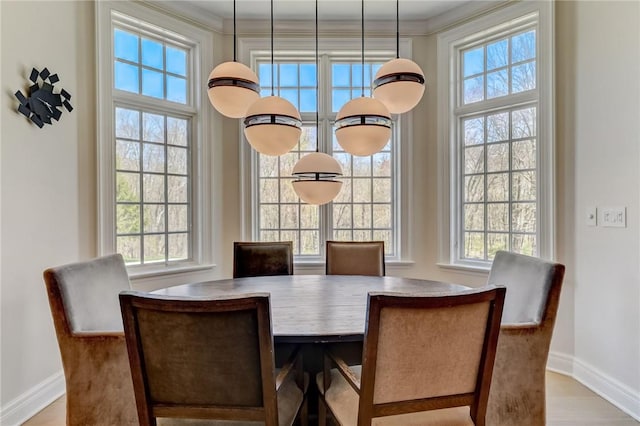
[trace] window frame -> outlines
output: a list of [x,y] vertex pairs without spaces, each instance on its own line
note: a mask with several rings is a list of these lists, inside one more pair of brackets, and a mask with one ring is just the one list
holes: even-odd
[[[396,201],[393,222],[393,226],[396,233],[396,254],[386,258],[388,265],[411,263],[408,239],[410,228],[408,213],[410,206],[409,187],[411,148],[409,143],[411,132],[412,113],[406,113],[394,119],[397,124],[394,128],[397,143],[395,147],[393,170],[399,175],[392,188],[392,196]],[[258,157],[244,137],[242,122],[239,122],[239,129],[241,185],[242,238],[246,240],[257,240],[258,236],[258,165]],[[361,39],[356,36],[344,39],[319,38],[320,56],[332,55],[360,60],[361,56]],[[277,60],[300,59],[296,54],[303,52],[309,53],[315,63],[314,38],[287,38],[273,40],[276,47],[274,54]],[[257,58],[270,54],[270,40],[266,38],[241,38],[239,42],[239,59],[256,70]],[[332,218],[329,204],[323,207],[330,211],[320,214],[320,254],[316,256],[293,257],[296,266],[314,268],[324,263],[325,248],[324,242],[331,227],[330,222]],[[396,38],[367,38],[365,42],[365,59],[385,58],[383,62],[396,56]],[[321,116],[319,129],[321,146],[321,151],[326,152],[327,144],[331,144],[331,118],[323,120]],[[401,38],[400,43],[400,57],[411,57],[411,39]],[[330,108],[330,94],[326,91],[319,94],[320,108]],[[328,61],[320,61],[320,67],[328,66]],[[306,113],[312,117],[315,125],[315,113]],[[367,45],[377,46],[375,49],[366,49]],[[322,74],[329,75],[328,70],[323,69]],[[330,111],[329,116],[336,115]]]
[[[490,268],[492,261],[462,259],[458,246],[464,243],[461,221],[462,209],[460,180],[463,174],[461,162],[461,149],[459,143],[461,118],[476,110],[481,102],[484,113],[504,109],[510,109],[533,102],[537,109],[537,147],[536,154],[537,194],[536,231],[539,258],[553,259],[555,254],[555,184],[554,95],[553,4],[548,2],[518,2],[439,34],[437,42],[438,72],[438,229],[438,265],[442,267],[467,270],[486,271]],[[537,70],[536,90],[492,98],[478,103],[462,104],[461,83],[460,79],[460,51],[476,44],[481,45],[491,39],[515,33],[533,23],[536,30]]]
[[[186,117],[190,120],[190,156],[188,165],[190,176],[189,206],[191,211],[190,219],[191,257],[183,261],[159,262],[140,265],[129,265],[127,269],[131,278],[141,278],[209,269],[213,267],[213,220],[211,175],[213,150],[205,142],[212,137],[213,112],[207,101],[205,79],[213,65],[213,34],[160,11],[139,3],[106,1],[98,3],[96,9],[97,65],[97,149],[98,255],[116,252],[115,151],[115,107],[130,107],[164,115]],[[187,102],[183,104],[115,89],[113,67],[114,56],[113,33],[115,28],[130,30],[140,35],[166,40],[189,50],[187,67],[188,71]]]

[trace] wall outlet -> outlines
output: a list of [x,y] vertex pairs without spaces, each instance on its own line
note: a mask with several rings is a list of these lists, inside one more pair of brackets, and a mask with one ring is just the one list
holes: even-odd
[[587,207],[585,214],[585,224],[588,226],[593,227],[597,226],[597,208],[595,207]]
[[602,226],[607,227],[626,227],[626,207],[602,207],[601,210],[601,222]]

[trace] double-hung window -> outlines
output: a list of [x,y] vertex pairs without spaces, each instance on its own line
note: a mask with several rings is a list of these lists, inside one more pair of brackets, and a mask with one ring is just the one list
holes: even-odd
[[210,262],[207,190],[204,169],[206,150],[203,143],[206,128],[203,124],[202,89],[203,61],[202,50],[210,46],[210,35],[143,6],[128,4],[101,4],[99,14],[99,73],[100,79],[99,123],[100,243],[101,252],[120,252],[132,273],[161,272]]
[[440,216],[447,219],[441,221],[441,260],[445,263],[480,267],[487,266],[500,249],[529,255],[545,257],[552,257],[552,205],[553,171],[552,96],[550,7],[537,3],[508,7],[439,36],[439,51],[441,87],[438,98],[441,102],[441,147],[449,161],[441,170],[443,193],[441,208],[449,210]]
[[[325,240],[385,241],[385,254],[391,259],[400,259],[402,230],[399,224],[402,185],[400,172],[401,140],[399,119],[394,116],[391,139],[381,152],[366,157],[354,156],[345,152],[336,141],[334,123],[338,112],[345,103],[362,95],[371,96],[372,78],[383,63],[395,56],[393,50],[367,51],[364,69],[358,51],[342,50],[337,46],[322,52],[316,70],[315,51],[308,51],[309,42],[305,50],[296,49],[295,54],[280,50],[276,53],[274,67],[270,61],[270,52],[259,50],[251,51],[251,61],[259,76],[262,96],[270,96],[271,92],[288,100],[302,113],[303,129],[299,144],[291,151],[279,157],[266,156],[251,150],[250,154],[252,166],[250,180],[252,199],[251,229],[246,230],[255,241],[293,241],[296,262],[312,262],[324,260]],[[306,205],[296,195],[291,184],[293,167],[301,157],[316,150],[316,146],[336,159],[342,167],[343,176],[339,178],[343,183],[341,191],[331,203],[322,206]],[[319,136],[316,130],[316,98],[319,94],[318,104]],[[316,87],[316,72],[319,83]]]

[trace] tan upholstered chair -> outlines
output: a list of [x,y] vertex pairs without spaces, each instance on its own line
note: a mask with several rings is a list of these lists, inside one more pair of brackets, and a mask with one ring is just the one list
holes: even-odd
[[361,242],[357,241],[326,241],[326,275],[352,275],[385,276],[384,241]]
[[563,265],[509,252],[500,251],[496,254],[487,283],[507,286],[507,292],[488,407],[487,422],[490,426],[537,426],[544,425],[546,420],[545,395],[545,373],[550,343],[554,326],[565,269]]
[[293,244],[290,240],[285,242],[234,242],[234,259],[233,278],[260,276],[285,275],[293,275]]
[[127,272],[121,255],[115,254],[92,260],[51,268],[44,271],[44,277],[61,355],[66,383],[67,425],[137,425],[135,401],[118,299],[119,292],[130,288]]
[[304,421],[306,414],[301,358],[297,350],[276,376],[270,310],[269,293],[251,294],[228,298],[200,299],[165,297],[129,291],[121,293],[120,300],[140,425],[156,425],[156,418],[163,418],[161,424],[201,424],[189,419],[207,419],[206,425],[247,425],[249,421],[272,426],[292,425],[300,412]]
[[[320,395],[319,425],[325,425],[327,408],[340,426],[370,425],[375,417],[375,425],[397,426],[405,424],[427,426],[485,425],[485,415],[505,291],[504,287],[490,287],[458,293],[434,296],[424,296],[371,293],[369,297],[362,366],[351,368],[329,350],[326,355],[324,371],[316,376]],[[333,363],[337,368],[329,369]]]

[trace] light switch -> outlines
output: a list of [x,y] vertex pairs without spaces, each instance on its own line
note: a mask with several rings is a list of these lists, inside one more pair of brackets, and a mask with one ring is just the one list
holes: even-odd
[[602,226],[607,227],[626,227],[626,207],[602,207],[601,210],[601,222]]
[[587,207],[585,215],[585,224],[588,226],[593,227],[597,226],[597,208],[595,207]]

